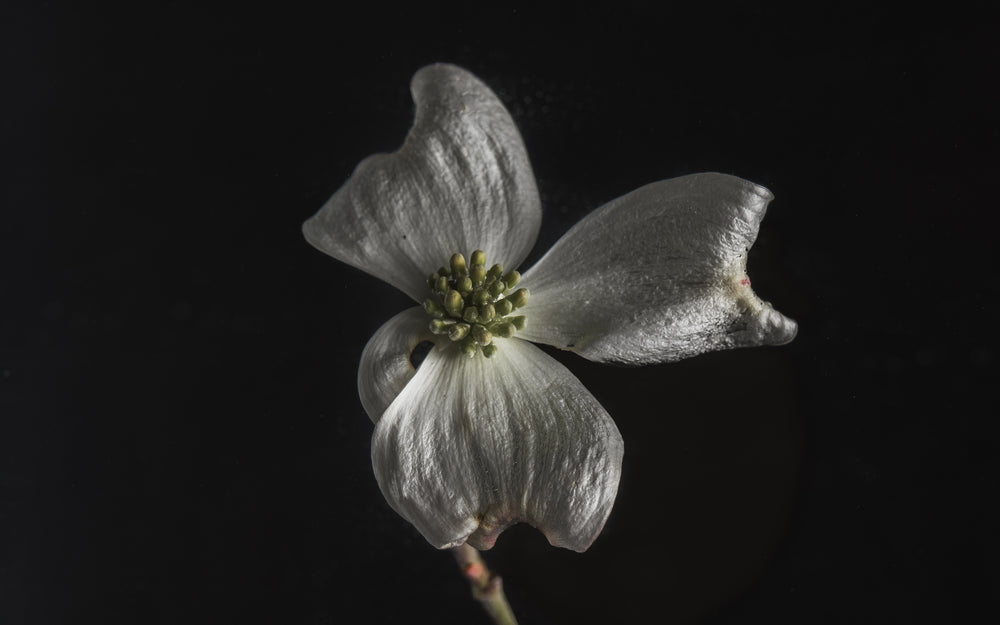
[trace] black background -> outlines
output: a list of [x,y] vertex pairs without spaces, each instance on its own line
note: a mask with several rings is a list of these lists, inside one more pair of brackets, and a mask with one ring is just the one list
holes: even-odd
[[522,131],[542,195],[545,218],[531,262],[588,211],[647,182],[700,171],[732,172],[776,193],[748,266],[758,293],[801,324],[790,346],[713,354],[671,365],[619,370],[548,350],[577,374],[616,419],[626,441],[624,473],[615,509],[600,539],[583,555],[549,547],[540,533],[522,524],[507,531],[486,558],[502,576],[521,623],[650,622],[755,623],[967,623],[999,590],[996,519],[985,514],[996,493],[996,443],[987,395],[996,367],[995,178],[997,174],[997,24],[973,7],[922,13],[812,5],[807,14],[760,7],[664,5],[651,14],[617,6],[602,10],[433,5],[403,11],[374,3],[362,10],[234,7],[224,11],[144,2],[141,9],[3,8],[3,212],[0,268],[0,623],[486,623],[448,554],[436,551],[384,503],[369,466],[370,424],[356,396],[356,366],[367,337],[409,301],[390,287],[318,253],[298,230],[366,155],[399,147],[412,118],[408,79],[423,64],[447,60],[472,70],[500,95]]

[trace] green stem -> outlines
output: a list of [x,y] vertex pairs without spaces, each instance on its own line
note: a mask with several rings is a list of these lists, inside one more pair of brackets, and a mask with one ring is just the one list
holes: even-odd
[[503,590],[501,578],[491,573],[480,556],[478,550],[466,544],[451,549],[463,574],[470,582],[473,597],[481,603],[483,607],[497,625],[518,625]]

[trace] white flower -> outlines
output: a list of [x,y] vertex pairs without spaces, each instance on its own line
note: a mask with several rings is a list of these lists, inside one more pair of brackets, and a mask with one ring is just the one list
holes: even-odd
[[[369,156],[303,229],[309,242],[325,253],[388,282],[426,306],[405,310],[385,323],[365,346],[357,382],[363,406],[376,426],[371,447],[375,476],[389,504],[439,549],[464,543],[487,550],[508,525],[523,520],[541,529],[552,544],[584,552],[600,532],[616,497],[624,443],[611,417],[570,371],[528,341],[554,345],[595,361],[637,365],[677,360],[716,349],[788,342],[794,337],[797,325],[754,295],[745,272],[746,257],[772,194],[767,189],[738,178],[714,173],[696,174],[650,184],[600,207],[567,232],[520,281],[532,295],[510,324],[500,317],[525,302],[505,283],[489,292],[489,284],[517,281],[514,274],[485,273],[483,258],[514,270],[535,244],[541,218],[539,196],[521,137],[505,108],[489,88],[468,72],[447,64],[423,67],[411,81],[417,116],[404,145],[393,154]],[[408,356],[422,340],[436,344],[416,371]],[[474,269],[453,254],[474,252]]]

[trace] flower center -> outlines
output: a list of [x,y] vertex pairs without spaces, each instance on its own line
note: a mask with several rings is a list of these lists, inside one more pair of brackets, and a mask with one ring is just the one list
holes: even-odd
[[447,335],[450,340],[460,344],[462,351],[472,358],[481,350],[485,357],[490,357],[498,350],[493,341],[494,337],[510,338],[517,330],[524,329],[525,316],[509,316],[513,311],[522,307],[527,303],[529,292],[523,288],[511,292],[521,277],[517,270],[504,274],[501,264],[495,264],[487,270],[485,253],[479,249],[471,254],[471,263],[467,266],[465,257],[459,253],[453,254],[448,267],[443,266],[429,276],[428,284],[435,296],[424,300],[424,308],[433,318],[428,326],[434,334]]

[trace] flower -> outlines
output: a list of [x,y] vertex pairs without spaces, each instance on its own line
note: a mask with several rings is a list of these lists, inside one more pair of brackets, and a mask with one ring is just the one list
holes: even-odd
[[[438,63],[419,70],[411,82],[417,116],[402,148],[362,160],[349,179],[303,227],[306,239],[321,251],[388,282],[423,305],[400,312],[377,331],[362,353],[358,379],[361,402],[375,424],[371,457],[377,481],[389,504],[438,549],[467,543],[486,550],[510,524],[523,520],[542,530],[553,545],[584,552],[601,531],[617,495],[624,442],[612,418],[571,372],[529,341],[556,346],[595,361],[637,365],[677,360],[712,350],[791,341],[797,325],[754,295],[745,272],[746,257],[772,195],[765,188],[735,177],[716,173],[694,174],[650,184],[598,208],[569,231],[522,278],[513,271],[534,246],[541,220],[540,200],[523,142],[508,112],[491,90],[466,70]],[[435,344],[416,370],[409,355],[424,340]]]

